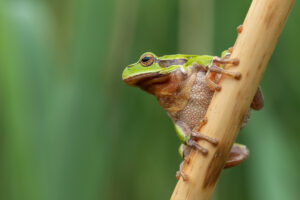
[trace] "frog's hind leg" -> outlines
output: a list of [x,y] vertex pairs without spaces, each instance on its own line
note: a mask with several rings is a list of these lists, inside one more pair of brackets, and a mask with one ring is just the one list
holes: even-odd
[[192,148],[184,144],[181,144],[179,148],[179,154],[183,160],[180,165],[179,169],[176,173],[176,178],[179,180],[180,177],[182,177],[184,181],[188,180],[188,175],[184,172],[183,167],[185,163],[189,163],[190,160],[188,156],[190,153],[191,149]]
[[248,148],[244,145],[236,143],[235,143],[232,148],[225,164],[224,168],[228,168],[233,167],[240,164],[249,156],[249,152]]
[[264,106],[264,100],[262,92],[260,88],[259,86],[254,97],[251,104],[251,108],[255,110],[259,110],[263,108]]
[[202,118],[204,119],[201,119],[198,125],[192,130],[184,123],[181,121],[175,121],[175,128],[176,132],[183,144],[179,147],[179,154],[183,159],[182,163],[180,164],[180,168],[178,172],[176,174],[177,179],[179,179],[181,175],[181,178],[182,176],[184,181],[188,179],[188,177],[185,173],[183,169],[183,167],[185,163],[189,163],[189,156],[188,156],[191,150],[191,149],[195,148],[203,154],[206,155],[208,152],[208,150],[197,143],[197,140],[205,140],[209,142],[214,145],[218,145],[218,140],[202,134],[198,132],[201,128],[203,126],[207,123],[207,118]]
[[203,125],[204,126],[207,122],[207,118],[205,117],[202,119],[201,119],[197,126],[192,130],[183,122],[181,121],[175,121],[175,129],[178,136],[182,143],[186,144],[188,146],[193,147],[199,150],[201,153],[206,154],[208,153],[207,149],[206,149],[199,144],[198,145],[197,140],[205,140],[210,143],[214,145],[217,145],[218,143],[217,139],[201,134],[199,131]]
[[183,166],[185,162],[186,161],[182,161],[180,164],[179,171],[176,172],[176,179],[179,180],[180,178],[181,176],[185,182],[186,181],[188,180],[188,175],[184,172],[183,167]]
[[[244,145],[236,143],[235,142],[230,152],[226,162],[225,161],[224,169],[229,168],[236,166],[240,164],[245,160],[246,160],[249,155],[249,151],[247,147]],[[189,159],[188,155],[189,155],[192,148],[193,147],[188,146],[184,144],[181,144],[179,148],[179,153],[183,160],[180,165],[179,169],[176,173],[176,179],[177,177],[178,181],[181,176],[185,182],[186,181],[188,180],[188,176],[185,172],[183,168],[185,163],[189,163],[190,160]]]

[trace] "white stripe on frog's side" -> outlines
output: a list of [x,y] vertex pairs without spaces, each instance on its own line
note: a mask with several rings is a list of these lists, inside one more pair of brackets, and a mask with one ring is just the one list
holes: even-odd
[[183,67],[185,66],[181,65],[180,68],[179,68],[182,73],[186,74],[187,73],[187,69]]
[[176,65],[181,65],[181,66],[185,64],[187,61],[188,60],[183,58],[179,58],[177,59],[166,59],[168,60],[161,59],[157,59],[156,62],[160,67],[165,68]]

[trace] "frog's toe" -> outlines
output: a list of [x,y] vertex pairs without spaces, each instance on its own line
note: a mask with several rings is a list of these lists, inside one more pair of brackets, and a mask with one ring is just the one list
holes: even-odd
[[180,167],[179,171],[176,172],[176,176],[177,180],[181,179],[179,178],[182,177],[183,181],[187,181],[188,179],[188,175],[184,172],[183,168],[184,162],[183,160],[180,165]]
[[179,180],[180,178],[181,176],[183,180],[183,181],[187,181],[188,180],[188,176],[186,175],[184,171],[177,171],[176,174],[176,179]]
[[205,135],[197,132],[192,132],[191,134],[194,138],[208,141],[209,142],[214,145],[217,145],[218,144],[218,140],[216,139]]
[[195,141],[191,139],[189,139],[186,144],[189,146],[193,147],[199,150],[202,154],[206,155],[208,152],[208,150],[207,149],[203,147]]
[[239,65],[239,61],[240,62],[238,58],[222,58],[215,56],[212,61],[213,63],[218,65],[219,64],[223,65],[230,64],[234,65],[235,66]]
[[227,75],[232,77],[238,80],[240,79],[242,75],[241,74],[240,72],[235,72],[227,70],[226,70],[215,65],[213,65],[210,67],[210,71],[213,72],[215,72],[221,74]]
[[221,90],[221,86],[216,83],[212,80],[211,80],[209,76],[206,77],[206,82],[209,87],[212,91],[220,91]]

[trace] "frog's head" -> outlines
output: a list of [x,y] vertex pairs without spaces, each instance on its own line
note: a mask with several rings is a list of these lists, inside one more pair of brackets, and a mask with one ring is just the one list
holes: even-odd
[[170,56],[158,57],[152,52],[146,52],[140,57],[139,61],[126,67],[123,72],[122,77],[123,81],[127,84],[131,86],[136,86],[144,89],[149,86],[154,84],[163,83],[167,79],[169,74],[180,67],[187,61],[183,58],[177,60],[175,56],[171,57]]

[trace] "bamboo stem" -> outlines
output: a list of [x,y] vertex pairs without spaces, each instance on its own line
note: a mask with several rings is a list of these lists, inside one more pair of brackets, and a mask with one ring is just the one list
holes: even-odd
[[239,58],[240,62],[239,66],[230,68],[230,70],[241,72],[242,78],[238,81],[227,77],[223,77],[220,83],[223,89],[219,92],[216,92],[211,102],[206,115],[208,122],[201,130],[201,133],[219,140],[219,145],[215,147],[203,141],[198,142],[203,146],[209,150],[209,154],[205,156],[198,151],[192,151],[190,155],[190,162],[183,167],[189,177],[188,181],[179,180],[173,193],[171,199],[174,200],[182,200],[186,199],[193,200],[205,200],[210,199],[229,152],[240,129],[241,124],[244,116],[247,112],[267,65],[294,2],[294,0],[253,0],[250,8],[243,24],[243,29],[236,41],[231,58]]

